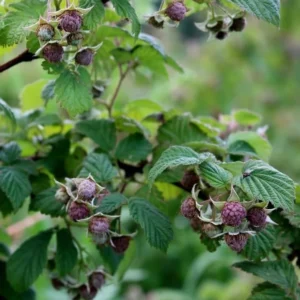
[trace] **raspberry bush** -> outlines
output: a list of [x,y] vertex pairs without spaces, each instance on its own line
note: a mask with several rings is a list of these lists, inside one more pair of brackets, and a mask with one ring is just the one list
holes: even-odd
[[[7,12],[0,16],[0,45],[4,47],[26,42],[26,50],[14,60],[0,66],[2,72],[18,63],[39,59],[43,68],[51,78],[40,90],[45,106],[26,111],[17,111],[0,99],[1,118],[0,157],[0,210],[3,217],[28,209],[26,221],[35,216],[46,219],[47,228],[41,228],[19,246],[0,243],[1,299],[35,299],[33,284],[44,271],[48,272],[49,280],[54,288],[74,299],[93,299],[104,286],[122,282],[125,273],[136,256],[138,243],[147,243],[165,253],[174,237],[173,227],[176,222],[187,222],[195,237],[211,252],[217,251],[220,246],[227,247],[246,259],[233,266],[266,280],[253,289],[251,299],[269,299],[270,289],[274,299],[299,299],[298,271],[299,199],[295,197],[299,187],[291,178],[269,165],[270,145],[262,126],[260,116],[247,110],[235,110],[231,114],[214,117],[194,116],[190,113],[180,114],[149,100],[135,100],[116,110],[115,104],[126,77],[141,72],[152,79],[167,77],[167,66],[178,72],[183,71],[179,63],[166,53],[157,39],[141,31],[140,20],[129,0],[63,2],[55,1],[22,0],[6,7]],[[246,28],[246,12],[279,27],[279,2],[274,0],[219,1],[205,0],[165,0],[157,11],[143,19],[158,30],[168,26],[179,26],[187,16],[204,11],[207,16],[205,21],[194,25],[216,40],[223,40],[231,34],[239,34]],[[118,81],[114,83],[114,74],[118,72]]]

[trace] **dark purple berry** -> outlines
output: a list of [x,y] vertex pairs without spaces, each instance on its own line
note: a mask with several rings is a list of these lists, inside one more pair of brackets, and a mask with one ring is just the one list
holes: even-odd
[[236,235],[232,235],[226,234],[224,237],[226,244],[234,251],[239,252],[237,253],[241,252],[246,245],[249,235],[244,233],[240,233]]
[[49,24],[43,24],[38,27],[36,32],[37,36],[38,37],[40,41],[45,42],[49,41],[54,37],[55,33],[54,27]]
[[203,222],[197,217],[195,217],[190,220],[190,224],[192,228],[195,232],[199,232],[201,230],[201,226]]
[[84,219],[90,216],[90,211],[88,207],[85,204],[76,202],[72,202],[68,210],[68,214],[73,221],[77,221],[83,219]]
[[106,233],[109,231],[109,220],[105,217],[104,217],[95,216],[90,219],[88,229],[90,233],[96,235]]
[[91,64],[94,56],[94,51],[91,49],[84,49],[77,53],[75,57],[75,61],[77,64],[87,66]]
[[75,10],[66,10],[59,18],[59,27],[63,30],[67,32],[72,32],[70,33],[76,32],[81,28],[82,22],[82,18],[79,12]]
[[76,33],[71,33],[67,36],[66,40],[67,40],[68,45],[77,46],[83,41],[84,37],[84,35],[80,32],[74,32]]
[[55,194],[55,199],[60,202],[64,204],[67,204],[68,200],[69,202],[70,197],[67,192],[65,188],[63,187],[62,187],[58,189]]
[[221,212],[222,220],[225,225],[234,226],[234,227],[239,226],[242,222],[242,220],[246,217],[247,213],[246,209],[243,207],[241,203],[237,202],[226,202],[224,207]]
[[216,33],[220,31],[221,31],[221,30],[223,27],[224,22],[222,20],[218,20],[220,21],[217,21],[217,23],[213,25],[207,24],[206,27],[210,32],[212,32]]
[[189,197],[185,200],[184,200],[181,206],[181,214],[185,217],[189,219],[192,219],[198,216],[199,214],[199,213],[196,207],[196,201],[191,197]]
[[62,61],[64,52],[63,47],[58,43],[50,43],[46,45],[45,46],[42,51],[43,57],[48,61],[51,63],[57,63]]
[[92,288],[93,287],[98,290],[99,289],[105,284],[105,274],[103,272],[97,271],[99,272],[93,272],[89,277],[89,284]]
[[52,278],[51,280],[52,286],[55,288],[53,289],[59,290],[65,287],[65,285],[62,281],[57,278]]
[[181,180],[181,183],[184,188],[188,190],[192,190],[192,189],[194,185],[199,183],[199,177],[194,171],[190,170],[184,173],[184,175]]
[[97,190],[96,184],[94,181],[87,179],[86,179],[82,181],[81,182],[78,187],[78,194],[77,194],[79,199],[85,201],[91,201],[94,197],[96,193],[96,188]]
[[229,31],[231,31],[240,32],[244,30],[246,26],[246,19],[244,17],[240,17],[238,18],[234,18],[232,24],[229,29]]
[[221,31],[217,32],[215,36],[216,38],[216,39],[220,40],[224,40],[228,35],[228,33],[224,31]]
[[183,2],[179,1],[177,1],[172,3],[166,8],[165,13],[170,19],[174,21],[178,21],[178,22],[184,19],[187,11],[187,9]]
[[247,213],[247,218],[252,226],[256,227],[263,228],[266,224],[267,215],[263,208],[253,207]]
[[214,225],[210,223],[202,223],[201,227],[201,231],[209,237],[212,238],[214,237],[221,232],[220,228],[219,227]]
[[123,253],[128,249],[130,241],[131,241],[131,237],[127,236],[122,236],[118,237],[113,237],[112,240],[112,246],[115,252],[119,253]]
[[79,292],[81,297],[85,300],[90,300],[94,299],[97,293],[97,289],[96,288],[91,286],[92,287],[90,287],[85,284],[79,287]]

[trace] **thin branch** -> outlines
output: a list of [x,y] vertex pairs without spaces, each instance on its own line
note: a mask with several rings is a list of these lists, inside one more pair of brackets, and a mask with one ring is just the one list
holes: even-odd
[[40,57],[35,56],[34,54],[30,53],[28,49],[26,50],[16,57],[0,66],[0,73],[5,71],[18,64],[22,62],[27,62],[32,61],[39,58]]

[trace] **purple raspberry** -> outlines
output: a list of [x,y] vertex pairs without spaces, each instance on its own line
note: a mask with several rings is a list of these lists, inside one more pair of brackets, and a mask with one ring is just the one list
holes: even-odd
[[238,18],[234,18],[233,21],[232,25],[230,26],[229,31],[231,31],[240,32],[244,30],[246,26],[246,19],[244,17],[240,17]]
[[190,221],[190,224],[192,228],[195,232],[199,232],[201,230],[201,226],[203,222],[197,217],[194,217],[196,218],[192,218]]
[[247,218],[252,226],[256,227],[263,228],[266,224],[267,215],[263,208],[253,207],[247,213]]
[[242,251],[246,244],[249,237],[249,235],[244,233],[240,233],[236,235],[232,235],[226,234],[224,237],[226,244],[234,251],[238,252],[238,253]]
[[59,18],[59,28],[67,32],[72,32],[70,33],[77,32],[81,27],[82,23],[82,19],[81,15],[78,11],[74,10],[66,10]]
[[36,34],[40,41],[44,42],[48,42],[49,41],[54,37],[55,33],[54,27],[49,24],[42,24],[44,25],[40,25],[37,29]]
[[184,173],[184,175],[181,180],[181,183],[184,188],[188,190],[192,190],[192,189],[194,185],[199,183],[199,177],[193,170],[189,170]]
[[73,221],[77,221],[83,219],[84,219],[90,216],[90,211],[88,207],[85,204],[76,202],[72,202],[68,210],[68,214]]
[[87,179],[86,179],[82,181],[81,182],[78,187],[78,197],[80,200],[87,201],[91,201],[94,197],[96,193],[96,188],[97,190],[96,184],[94,181]]
[[246,217],[247,213],[246,209],[243,207],[241,203],[237,202],[226,202],[224,207],[221,213],[222,219],[224,224],[227,225],[236,227],[240,225],[241,224],[243,219]]
[[77,64],[87,66],[91,64],[94,56],[94,51],[91,49],[86,49],[79,51],[75,56],[75,61]]
[[187,9],[183,2],[181,1],[177,1],[172,3],[166,8],[165,13],[171,20],[180,22],[179,21],[183,20],[187,11]]
[[46,45],[45,46],[42,51],[43,56],[48,62],[53,63],[57,63],[62,61],[64,52],[63,47],[58,43],[50,43]]
[[220,228],[219,227],[214,225],[210,223],[203,223],[201,226],[201,231],[209,237],[212,238],[221,232]]
[[110,194],[110,191],[106,189],[103,190],[98,194],[95,196],[95,205],[100,205],[102,201],[106,196]]
[[80,32],[74,32],[76,33],[71,33],[67,36],[66,40],[67,40],[68,45],[77,46],[83,41],[84,37],[84,35]]
[[99,289],[105,284],[105,274],[103,272],[97,271],[98,272],[93,272],[89,277],[89,284],[92,288],[93,287],[98,290]]
[[189,197],[185,200],[184,200],[181,206],[181,214],[185,217],[189,219],[192,219],[198,216],[199,213],[196,207],[196,201],[191,197]]
[[86,286],[88,285],[84,284],[80,286],[79,289],[80,296],[85,300],[90,300],[94,299],[97,293],[97,289],[94,287]]
[[104,233],[107,233],[109,230],[109,220],[105,217],[104,217],[95,216],[90,219],[88,229],[90,233],[96,235]]
[[228,35],[228,33],[224,31],[221,31],[217,32],[215,36],[216,38],[216,39],[220,40],[224,40]]
[[112,246],[115,252],[119,253],[123,253],[128,249],[130,241],[131,241],[131,237],[127,236],[122,236],[118,237],[113,237],[112,240]]

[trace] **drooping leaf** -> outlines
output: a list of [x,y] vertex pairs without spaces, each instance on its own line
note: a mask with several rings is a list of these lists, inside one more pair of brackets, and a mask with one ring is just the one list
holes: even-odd
[[84,26],[88,28],[89,29],[95,29],[101,22],[105,14],[105,9],[103,4],[101,1],[93,0],[80,0],[78,5],[82,8],[88,8],[92,7],[91,11],[84,17]]
[[43,87],[41,95],[42,98],[45,102],[47,105],[47,102],[55,97],[55,80],[51,80]]
[[97,212],[100,212],[106,214],[110,213],[114,211],[123,205],[127,203],[128,199],[122,194],[118,193],[113,193],[108,195],[101,201],[101,202],[98,208],[97,207]]
[[[16,126],[16,119],[14,114],[12,110],[8,104],[2,99],[0,97],[0,113],[2,110],[4,114],[10,121],[11,122],[13,131],[15,130]],[[0,31],[1,33],[1,28]]]
[[240,124],[241,125],[248,126],[252,126],[258,124],[261,120],[261,116],[251,111],[244,109],[240,109],[242,110],[236,110],[233,112],[233,116],[236,122]]

